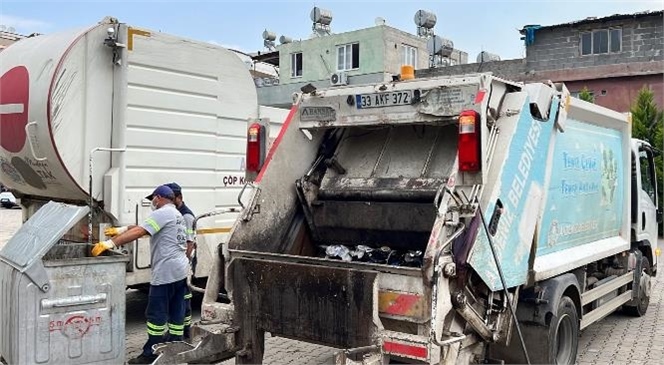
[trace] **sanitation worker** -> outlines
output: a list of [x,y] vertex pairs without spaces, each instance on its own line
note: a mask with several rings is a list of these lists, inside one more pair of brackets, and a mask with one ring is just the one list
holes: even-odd
[[142,355],[129,361],[130,364],[150,364],[157,358],[153,351],[152,346],[163,342],[168,329],[168,341],[182,341],[184,332],[184,298],[187,288],[186,278],[189,268],[189,264],[186,254],[186,228],[183,217],[178,211],[174,204],[175,195],[170,187],[162,185],[155,189],[153,193],[146,197],[152,204],[153,211],[140,226],[111,227],[104,232],[112,238],[94,245],[92,255],[97,256],[105,251],[133,241],[145,235],[150,235],[151,267],[151,278],[148,302],[146,312],[148,341],[144,344]]
[[[195,240],[195,229],[194,225],[195,221],[195,215],[188,206],[183,202],[182,189],[180,185],[174,182],[166,184],[174,193],[175,198],[174,203],[176,207],[183,217],[185,222],[187,242],[186,255],[190,262],[192,270],[192,274],[195,274],[196,257],[195,252],[196,245]],[[188,286],[184,299],[185,303],[184,332],[184,340],[191,340],[191,336],[190,331],[192,319],[192,313],[191,304],[192,294]]]

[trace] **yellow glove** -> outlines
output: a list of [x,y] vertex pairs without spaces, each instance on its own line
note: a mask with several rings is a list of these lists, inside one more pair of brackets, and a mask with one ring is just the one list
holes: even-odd
[[120,226],[122,227],[109,227],[104,230],[104,235],[107,237],[114,237],[123,233],[127,231],[129,227],[125,226]]
[[98,243],[94,245],[91,252],[94,257],[98,256],[109,249],[116,248],[116,246],[113,241],[109,239],[110,240],[103,241]]

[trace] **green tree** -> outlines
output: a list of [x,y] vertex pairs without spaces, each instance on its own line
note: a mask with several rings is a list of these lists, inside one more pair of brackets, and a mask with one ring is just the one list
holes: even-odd
[[594,96],[589,90],[587,87],[585,87],[580,91],[579,95],[579,99],[592,103],[594,103]]
[[[664,206],[664,165],[662,152],[664,154],[664,111],[660,110],[654,100],[654,93],[645,85],[640,91],[631,109],[632,119],[632,136],[648,142],[660,152],[659,156],[655,158],[655,166],[657,179],[658,199],[660,207]],[[662,231],[662,227],[660,224],[660,235]]]

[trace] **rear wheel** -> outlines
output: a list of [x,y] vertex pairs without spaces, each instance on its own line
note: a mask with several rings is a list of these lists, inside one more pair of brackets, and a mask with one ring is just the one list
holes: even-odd
[[[579,318],[575,302],[569,296],[562,296],[558,301],[557,306],[546,313],[546,325],[523,322],[519,322],[531,364],[547,364],[570,365],[575,364],[578,348],[579,330]],[[499,346],[493,345],[490,349],[489,356],[493,359],[499,359],[511,364],[527,364],[518,336],[513,329],[509,346]]]
[[558,305],[555,311],[552,315],[548,326],[540,327],[530,333],[525,339],[529,353],[530,360],[532,364],[546,364],[569,365],[575,364],[578,349],[579,327],[579,319],[575,303],[570,297],[564,296],[559,299]]
[[550,328],[552,331],[554,341],[551,350],[551,358],[555,360],[555,364],[575,364],[578,347],[579,327],[578,315],[573,300],[566,296],[561,299],[558,308],[558,312],[556,318],[552,322]]
[[632,305],[622,307],[627,314],[638,317],[645,315],[649,304],[650,295],[652,283],[651,282],[651,269],[649,261],[646,257],[642,257],[641,264],[642,269],[639,287],[639,297],[631,303]]

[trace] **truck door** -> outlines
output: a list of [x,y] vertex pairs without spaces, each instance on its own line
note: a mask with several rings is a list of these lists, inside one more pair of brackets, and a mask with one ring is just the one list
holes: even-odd
[[639,174],[637,180],[638,217],[637,218],[637,237],[638,241],[648,240],[653,246],[653,250],[657,242],[657,209],[658,205],[657,196],[658,196],[655,172],[654,163],[654,154],[652,150],[644,144],[639,147],[638,160]]

